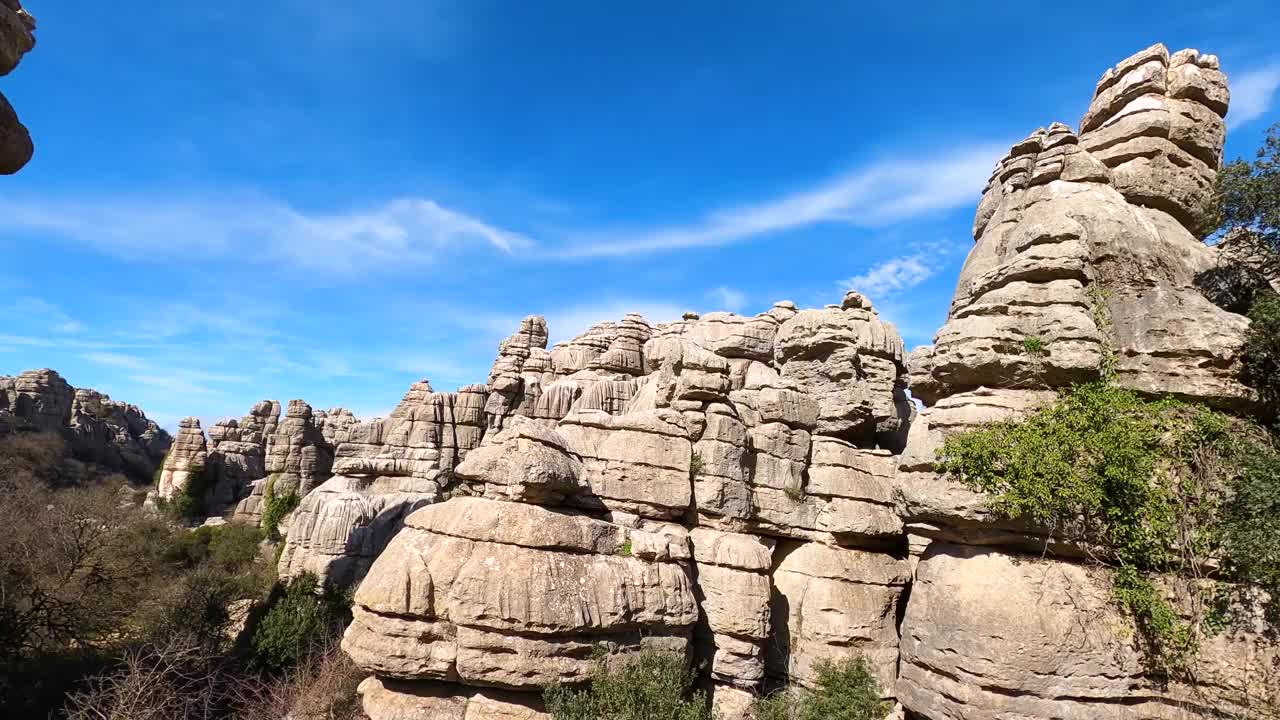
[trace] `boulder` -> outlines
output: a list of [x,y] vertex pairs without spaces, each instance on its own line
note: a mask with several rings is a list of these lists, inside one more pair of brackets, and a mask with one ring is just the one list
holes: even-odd
[[901,676],[897,684],[897,697],[908,710],[922,717],[979,720],[1002,718],[1124,718],[1243,717],[1260,712],[1263,717],[1280,702],[1280,652],[1257,634],[1230,631],[1204,641],[1192,685],[1175,682],[1165,685],[1145,672],[1131,621],[1114,606],[1105,570],[1036,556],[1011,554],[990,549],[934,543],[920,562],[903,623]]

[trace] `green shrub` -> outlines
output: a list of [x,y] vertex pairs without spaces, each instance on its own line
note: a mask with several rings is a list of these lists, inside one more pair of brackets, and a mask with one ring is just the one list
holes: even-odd
[[1251,324],[1241,351],[1242,371],[1242,381],[1257,390],[1262,408],[1262,419],[1273,426],[1280,417],[1280,295],[1269,294],[1256,301],[1249,313]]
[[704,468],[704,461],[700,453],[696,452],[692,453],[690,461],[690,479],[695,480],[700,476]]
[[[950,437],[939,452],[939,467],[973,490],[989,494],[989,507],[1004,517],[1028,520],[1048,530],[1051,538],[1072,540],[1093,548],[1092,557],[1112,569],[1113,600],[1133,618],[1150,671],[1176,674],[1186,671],[1202,637],[1212,630],[1207,614],[1183,616],[1170,603],[1156,575],[1184,571],[1202,572],[1216,564],[1231,571],[1225,578],[1252,588],[1276,587],[1276,564],[1280,543],[1275,516],[1254,512],[1280,506],[1280,473],[1271,472],[1280,462],[1269,438],[1255,426],[1205,408],[1169,400],[1145,400],[1133,392],[1102,382],[1074,387],[1055,404],[1023,420],[995,423]],[[1202,593],[1193,582],[1186,591],[1194,595]]]
[[239,569],[260,559],[260,544],[264,536],[262,530],[242,522],[231,522],[218,526],[203,525],[191,530],[181,530],[175,533],[166,550],[166,560],[187,567],[193,567],[206,561],[211,561],[229,569]]
[[1022,344],[1024,350],[1028,355],[1037,356],[1044,354],[1045,350],[1045,343],[1043,339],[1037,336],[1028,336],[1023,339]]
[[201,465],[193,465],[188,470],[188,481],[178,494],[168,500],[161,499],[158,504],[161,509],[173,517],[180,520],[189,520],[202,517],[206,514],[205,497],[208,487],[208,479],[205,467]]
[[709,706],[705,694],[692,690],[697,672],[676,654],[654,650],[644,650],[630,657],[614,657],[598,654],[589,687],[584,689],[557,687],[547,688],[544,693],[548,711],[554,720],[711,720]]
[[816,675],[814,689],[810,690],[798,685],[775,693],[756,702],[753,711],[754,720],[883,720],[892,707],[883,700],[883,692],[863,657],[855,656],[836,663],[824,659],[815,664]]
[[297,507],[301,499],[296,489],[292,487],[283,492],[278,492],[275,487],[278,476],[272,475],[267,481],[264,491],[262,519],[262,526],[268,538],[279,538],[279,523]]
[[255,664],[273,671],[287,670],[307,658],[314,646],[329,637],[338,629],[350,622],[350,596],[321,587],[317,577],[311,574],[303,574],[278,591],[270,608],[254,632],[251,643]]

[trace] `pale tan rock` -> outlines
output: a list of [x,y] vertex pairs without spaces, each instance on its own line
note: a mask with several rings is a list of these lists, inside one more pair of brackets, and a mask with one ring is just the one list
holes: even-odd
[[853,303],[847,308],[802,311],[783,323],[776,337],[775,360],[781,369],[781,375],[796,382],[800,389],[816,398],[819,406],[816,433],[847,438],[868,448],[895,435],[904,421],[895,397],[905,390],[905,353],[900,336],[892,325],[881,321],[872,308]]
[[692,500],[692,486],[689,467],[692,450],[683,418],[671,408],[624,413],[616,417],[600,411],[574,412],[559,423],[557,430],[573,453],[582,460],[583,477],[590,487],[589,495],[578,499],[587,506],[608,509],[622,509],[657,518],[678,517],[687,510]]
[[687,652],[688,634],[699,616],[689,567],[687,536],[659,529],[634,529],[532,505],[475,498],[457,498],[418,510],[376,561],[355,595],[358,619],[348,629],[342,645],[358,664],[382,676],[450,681],[536,690],[550,682],[578,682],[589,674],[593,647],[602,646],[610,652],[631,652],[651,643],[682,654]]
[[434,495],[409,492],[378,492],[372,481],[339,476],[333,478],[304,497],[292,515],[277,570],[282,581],[306,573],[312,573],[328,587],[353,587],[363,578],[371,564],[402,525],[405,517],[419,507],[435,500]]
[[179,431],[161,469],[157,484],[156,493],[158,497],[168,500],[175,498],[187,488],[195,474],[204,472],[207,461],[207,451],[205,438],[198,418],[188,417],[179,422]]
[[515,416],[509,420],[502,430],[492,433],[481,447],[471,450],[463,461],[454,469],[454,475],[460,479],[484,484],[486,495],[512,500],[558,504],[567,496],[586,489],[581,462],[567,451],[566,441],[554,431],[534,421]]
[[892,688],[896,678],[898,656],[897,611],[899,598],[910,577],[908,564],[889,555],[829,546],[817,543],[781,543],[776,553],[772,576],[775,594],[771,613],[773,632],[767,647],[769,674],[807,685],[814,680],[814,664],[821,659],[840,661],[855,652],[865,656],[882,687]]
[[746,317],[724,312],[713,312],[702,316],[691,325],[686,335],[689,339],[719,355],[728,358],[747,358],[765,362],[772,361],[774,337],[780,324],[778,319],[768,314]]
[[358,688],[363,707],[370,720],[547,720],[550,716],[546,714],[539,693],[517,693],[489,688],[476,688],[450,684],[408,682],[382,679],[375,676],[365,679]]
[[986,719],[1024,717],[1168,719],[1242,713],[1246,702],[1264,718],[1277,703],[1276,649],[1259,643],[1255,636],[1225,634],[1207,640],[1196,665],[1196,687],[1173,683],[1161,689],[1143,673],[1140,656],[1134,647],[1132,627],[1111,602],[1109,585],[1102,571],[1059,561],[1004,554],[997,551],[934,543],[920,562],[903,623],[902,670],[896,694],[907,710],[925,717]]
[[[1064,386],[1096,378],[1107,356],[1114,357],[1121,384],[1152,393],[1169,392],[1222,407],[1239,408],[1250,404],[1249,393],[1236,379],[1237,353],[1245,328],[1241,318],[1214,307],[1196,287],[1196,278],[1214,265],[1214,254],[1187,228],[1196,225],[1190,208],[1206,199],[1220,158],[1222,137],[1212,126],[1222,119],[1199,104],[1162,96],[1167,55],[1158,48],[1140,54],[1143,62],[1126,62],[1116,78],[1105,78],[1077,145],[1065,125],[1035,132],[998,163],[974,222],[976,244],[962,271],[949,318],[931,349],[915,352],[913,363],[923,368],[911,378],[926,401],[983,386],[1033,389]],[[1047,155],[1051,160],[1096,157],[1109,167],[1101,173],[1036,172]]]

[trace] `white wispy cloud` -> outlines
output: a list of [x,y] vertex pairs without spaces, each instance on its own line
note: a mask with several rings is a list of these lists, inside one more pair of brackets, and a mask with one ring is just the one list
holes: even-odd
[[930,242],[913,245],[910,253],[887,259],[868,268],[863,272],[840,282],[842,289],[859,291],[870,297],[874,302],[893,298],[926,282],[943,270],[950,259],[959,249],[958,245],[945,242]]
[[741,291],[731,288],[722,286],[714,289],[708,292],[707,296],[717,303],[717,309],[722,309],[734,312],[739,311],[745,307],[747,302],[747,296]]
[[921,254],[914,254],[889,259],[870,268],[862,274],[851,277],[844,282],[846,289],[856,290],[874,298],[891,295],[920,285],[938,272],[938,266],[930,262],[930,259]]
[[887,160],[858,168],[830,182],[771,201],[712,212],[696,223],[640,231],[592,233],[554,254],[561,258],[615,257],[686,248],[720,246],[771,233],[830,222],[869,227],[877,227],[920,215],[976,203],[996,161],[1008,150],[1008,143],[982,143],[925,157]]
[[72,317],[57,305],[37,297],[22,297],[0,309],[0,314],[12,317],[22,317],[41,326],[54,333],[73,334],[82,332],[86,330],[86,325]]
[[104,352],[93,352],[84,354],[85,359],[97,364],[110,367],[138,371],[149,369],[149,362],[139,357],[120,353]]
[[195,200],[154,197],[109,197],[85,199],[8,198],[0,202],[0,232],[44,232],[89,245],[110,254],[131,259],[178,260],[229,258],[248,263],[280,263],[300,270],[342,275],[375,270],[423,266],[436,261],[444,252],[480,245],[507,255],[532,247],[532,240],[426,198],[399,198],[369,209],[327,212],[309,212],[258,194]]
[[1231,78],[1231,99],[1227,122],[1228,128],[1233,129],[1261,117],[1270,110],[1280,89],[1280,63],[1275,63],[1268,66],[1241,73]]

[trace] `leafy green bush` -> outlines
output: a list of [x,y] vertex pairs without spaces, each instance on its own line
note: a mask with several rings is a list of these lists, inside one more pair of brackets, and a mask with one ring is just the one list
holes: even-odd
[[1263,144],[1256,153],[1256,160],[1252,163],[1239,159],[1224,166],[1218,176],[1218,196],[1220,203],[1219,233],[1225,234],[1238,229],[1248,230],[1274,251],[1280,252],[1280,123],[1269,128]]
[[297,507],[301,499],[296,489],[292,487],[281,493],[275,488],[278,477],[273,475],[268,479],[264,490],[262,520],[262,526],[268,538],[279,538],[279,524],[284,518]]
[[1270,294],[1257,300],[1249,313],[1251,325],[1241,352],[1242,370],[1242,381],[1257,390],[1262,407],[1263,420],[1274,425],[1280,417],[1280,295]]
[[704,460],[701,455],[701,454],[695,451],[691,455],[689,472],[691,480],[696,480],[701,474],[704,468]]
[[544,693],[548,711],[554,720],[711,720],[709,706],[705,694],[692,690],[697,672],[676,654],[654,650],[645,650],[628,657],[597,656],[589,687],[585,689],[554,687],[546,689]]
[[863,657],[855,656],[836,663],[824,659],[815,665],[816,677],[813,691],[798,685],[775,693],[756,702],[753,711],[754,720],[883,720],[892,707],[883,700],[883,692]]
[[205,467],[201,465],[193,465],[188,470],[188,481],[178,494],[169,500],[159,499],[158,504],[162,511],[179,520],[189,520],[202,517],[206,514],[205,497],[208,487],[208,479]]
[[287,670],[307,658],[314,646],[332,635],[334,631],[350,622],[350,596],[322,587],[314,574],[304,574],[293,579],[288,585],[277,592],[270,608],[254,632],[251,642],[254,659],[259,666],[275,671]]
[[[973,490],[990,494],[989,507],[1007,518],[1030,520],[1057,538],[1086,544],[1098,561],[1112,568],[1113,599],[1133,617],[1150,670],[1174,674],[1185,671],[1203,636],[1210,631],[1207,614],[1194,612],[1185,619],[1169,601],[1156,576],[1180,571],[1205,572],[1217,565],[1231,570],[1221,577],[1251,588],[1276,587],[1275,559],[1280,548],[1274,516],[1262,516],[1253,510],[1280,505],[1280,474],[1271,472],[1280,461],[1268,436],[1250,424],[1208,409],[1171,400],[1147,400],[1130,391],[1104,382],[1076,386],[1055,404],[1023,420],[995,423],[947,438],[939,454],[939,467]],[[1200,597],[1192,583],[1187,592]]]

